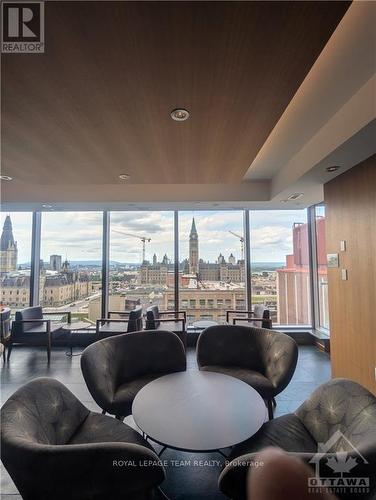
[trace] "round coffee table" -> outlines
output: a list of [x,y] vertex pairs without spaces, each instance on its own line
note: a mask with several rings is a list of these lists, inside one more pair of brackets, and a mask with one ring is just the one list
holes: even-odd
[[220,450],[237,444],[249,438],[258,431],[267,418],[267,410],[263,400],[256,390],[240,380],[220,373],[199,371],[189,371],[166,375],[151,382],[139,391],[133,402],[132,412],[135,423],[149,438],[163,446],[160,455],[167,447],[179,450],[193,452],[208,452],[217,451],[224,455]]

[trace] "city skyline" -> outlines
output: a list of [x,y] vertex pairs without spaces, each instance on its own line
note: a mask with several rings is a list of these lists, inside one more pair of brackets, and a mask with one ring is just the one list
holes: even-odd
[[[93,261],[101,260],[102,231],[102,214],[98,212],[43,212],[42,220],[41,259],[48,261],[50,255],[57,254],[71,261]],[[227,259],[231,252],[237,260],[241,258],[240,243],[229,231],[243,235],[243,219],[241,211],[180,211],[179,216],[179,246],[180,262],[188,257],[190,227],[194,216],[200,237],[200,257],[205,261],[215,262],[220,252]],[[306,210],[272,210],[270,211],[251,211],[251,246],[253,262],[284,262],[285,256],[292,251],[292,226],[294,222],[306,222]],[[173,212],[144,212],[111,212],[111,228],[143,236],[151,237],[151,242],[146,244],[146,259],[151,261],[155,252],[160,261],[165,253],[173,260]],[[142,249],[141,242],[134,238],[119,234],[111,230],[110,241],[110,260],[122,263],[130,263],[137,264],[141,262]],[[22,264],[30,262],[31,244],[31,212],[11,212],[14,236],[18,244],[18,263]],[[7,213],[2,212],[1,223],[2,228]]]

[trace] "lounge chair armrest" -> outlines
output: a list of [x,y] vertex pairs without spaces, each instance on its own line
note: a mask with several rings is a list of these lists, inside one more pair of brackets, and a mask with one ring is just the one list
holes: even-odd
[[108,311],[108,317],[109,319],[112,314],[125,315],[129,315],[130,313],[130,311]]
[[232,320],[234,325],[235,325],[237,321],[244,321],[249,320],[253,322],[254,321],[261,322],[260,328],[261,327],[263,323],[267,324],[269,329],[272,329],[272,320],[267,318],[261,318],[251,317],[247,318],[241,317],[233,317]]
[[250,310],[227,310],[226,313],[226,321],[228,324],[230,315],[235,314],[246,314],[249,316],[255,315],[254,314],[254,312]]
[[184,318],[178,318],[174,317],[176,318],[170,318],[162,319],[160,318],[156,320],[154,320],[157,324],[157,322],[162,323],[166,322],[167,323],[172,321],[181,322],[182,322],[182,329],[185,330],[185,325],[186,323]]
[[23,324],[26,323],[45,323],[46,325],[46,332],[39,332],[42,333],[50,333],[51,327],[51,321],[49,318],[48,320],[42,319],[29,319],[25,320],[17,320],[13,321],[13,325],[19,323]]
[[[158,455],[144,446],[129,443],[109,442],[107,443],[94,443],[56,446],[44,445],[44,453],[35,453],[35,463],[32,468],[36,471],[41,469],[54,484],[56,489],[67,493],[66,498],[77,494],[77,489],[83,482],[92,485],[103,485],[103,489],[110,484],[112,490],[122,491],[125,498],[132,496],[138,491],[143,492],[158,486],[165,478],[165,472]],[[65,466],[69,462],[69,469]],[[65,470],[65,474],[60,473]]]
[[96,319],[97,326],[99,322],[100,323],[127,323],[135,320],[125,319],[116,319],[106,318]]
[[66,315],[67,317],[67,323],[71,323],[72,316],[72,312],[70,311],[62,311],[48,312],[44,312],[43,310],[43,316],[60,315]]
[[175,317],[179,317],[179,313],[180,314],[183,314],[184,319],[186,320],[186,311],[180,310],[176,311],[159,311],[159,314],[164,315],[168,315],[177,314],[178,316]]

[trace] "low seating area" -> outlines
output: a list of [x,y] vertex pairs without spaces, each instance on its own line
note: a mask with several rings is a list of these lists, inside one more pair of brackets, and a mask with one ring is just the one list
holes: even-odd
[[[215,452],[222,461],[222,470],[218,472],[218,494],[234,500],[247,500],[247,475],[251,465],[263,448],[273,445],[300,458],[313,469],[324,444],[329,447],[323,451],[335,460],[343,450],[353,460],[364,456],[364,462],[357,473],[369,478],[376,469],[376,397],[357,383],[344,379],[334,379],[321,385],[292,413],[283,413],[273,419],[272,400],[287,388],[294,376],[298,360],[298,347],[293,339],[277,331],[234,325],[210,326],[201,333],[196,348],[197,369],[187,365],[187,352],[178,335],[168,330],[147,330],[115,335],[99,340],[86,348],[81,357],[82,375],[90,394],[103,413],[91,411],[59,381],[51,378],[37,378],[20,387],[4,404],[1,411],[1,435],[2,461],[24,499],[90,500],[114,499],[149,500],[167,499],[162,488],[171,469],[166,469],[165,455],[177,448],[183,451]],[[371,498],[366,494],[357,496],[342,495],[338,498]],[[326,466],[327,477],[335,477],[335,472]],[[373,476],[369,487],[373,491],[375,484]],[[39,481],[41,469],[45,480]],[[189,347],[188,357],[194,353]]]
[[[68,311],[45,312],[41,306],[29,307],[17,311],[12,321],[9,307],[3,309],[1,319],[1,343],[4,347],[3,352],[3,358],[9,361],[13,347],[19,345],[28,346],[46,346],[48,364],[51,358],[51,350],[54,346],[75,347],[85,347],[101,339],[142,330],[165,331],[172,331],[178,336],[186,349],[188,342],[188,330],[186,311],[160,311],[157,305],[149,306],[144,313],[142,306],[138,305],[131,311],[109,311],[106,318],[100,318],[96,320],[95,324],[89,320],[81,321],[72,320],[72,313]],[[226,315],[227,323],[240,324],[247,327],[264,328],[272,329],[269,311],[263,306],[255,304],[254,311],[227,311]],[[199,334],[207,325],[216,322],[201,321],[194,323],[190,345],[195,345]],[[242,313],[242,317],[233,315]],[[249,319],[244,319],[245,314]]]

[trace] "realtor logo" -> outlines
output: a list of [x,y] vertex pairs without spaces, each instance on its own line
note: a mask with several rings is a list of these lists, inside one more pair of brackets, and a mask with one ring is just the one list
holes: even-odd
[[44,2],[2,2],[2,30],[1,49],[3,53],[44,53]]
[[[344,492],[354,494],[367,493],[370,491],[369,484],[370,482],[369,477],[360,477],[360,475],[356,475],[356,469],[359,465],[363,465],[361,468],[364,474],[364,466],[368,464],[367,460],[338,429],[326,443],[318,443],[318,452],[311,458],[310,463],[315,464],[315,476],[308,479],[308,486],[309,492],[314,493],[322,492],[324,490],[335,494]],[[333,476],[325,477],[320,473],[320,465],[324,465],[333,471]],[[330,450],[339,443],[341,448],[333,454]],[[345,451],[344,446],[348,450],[352,451]]]

